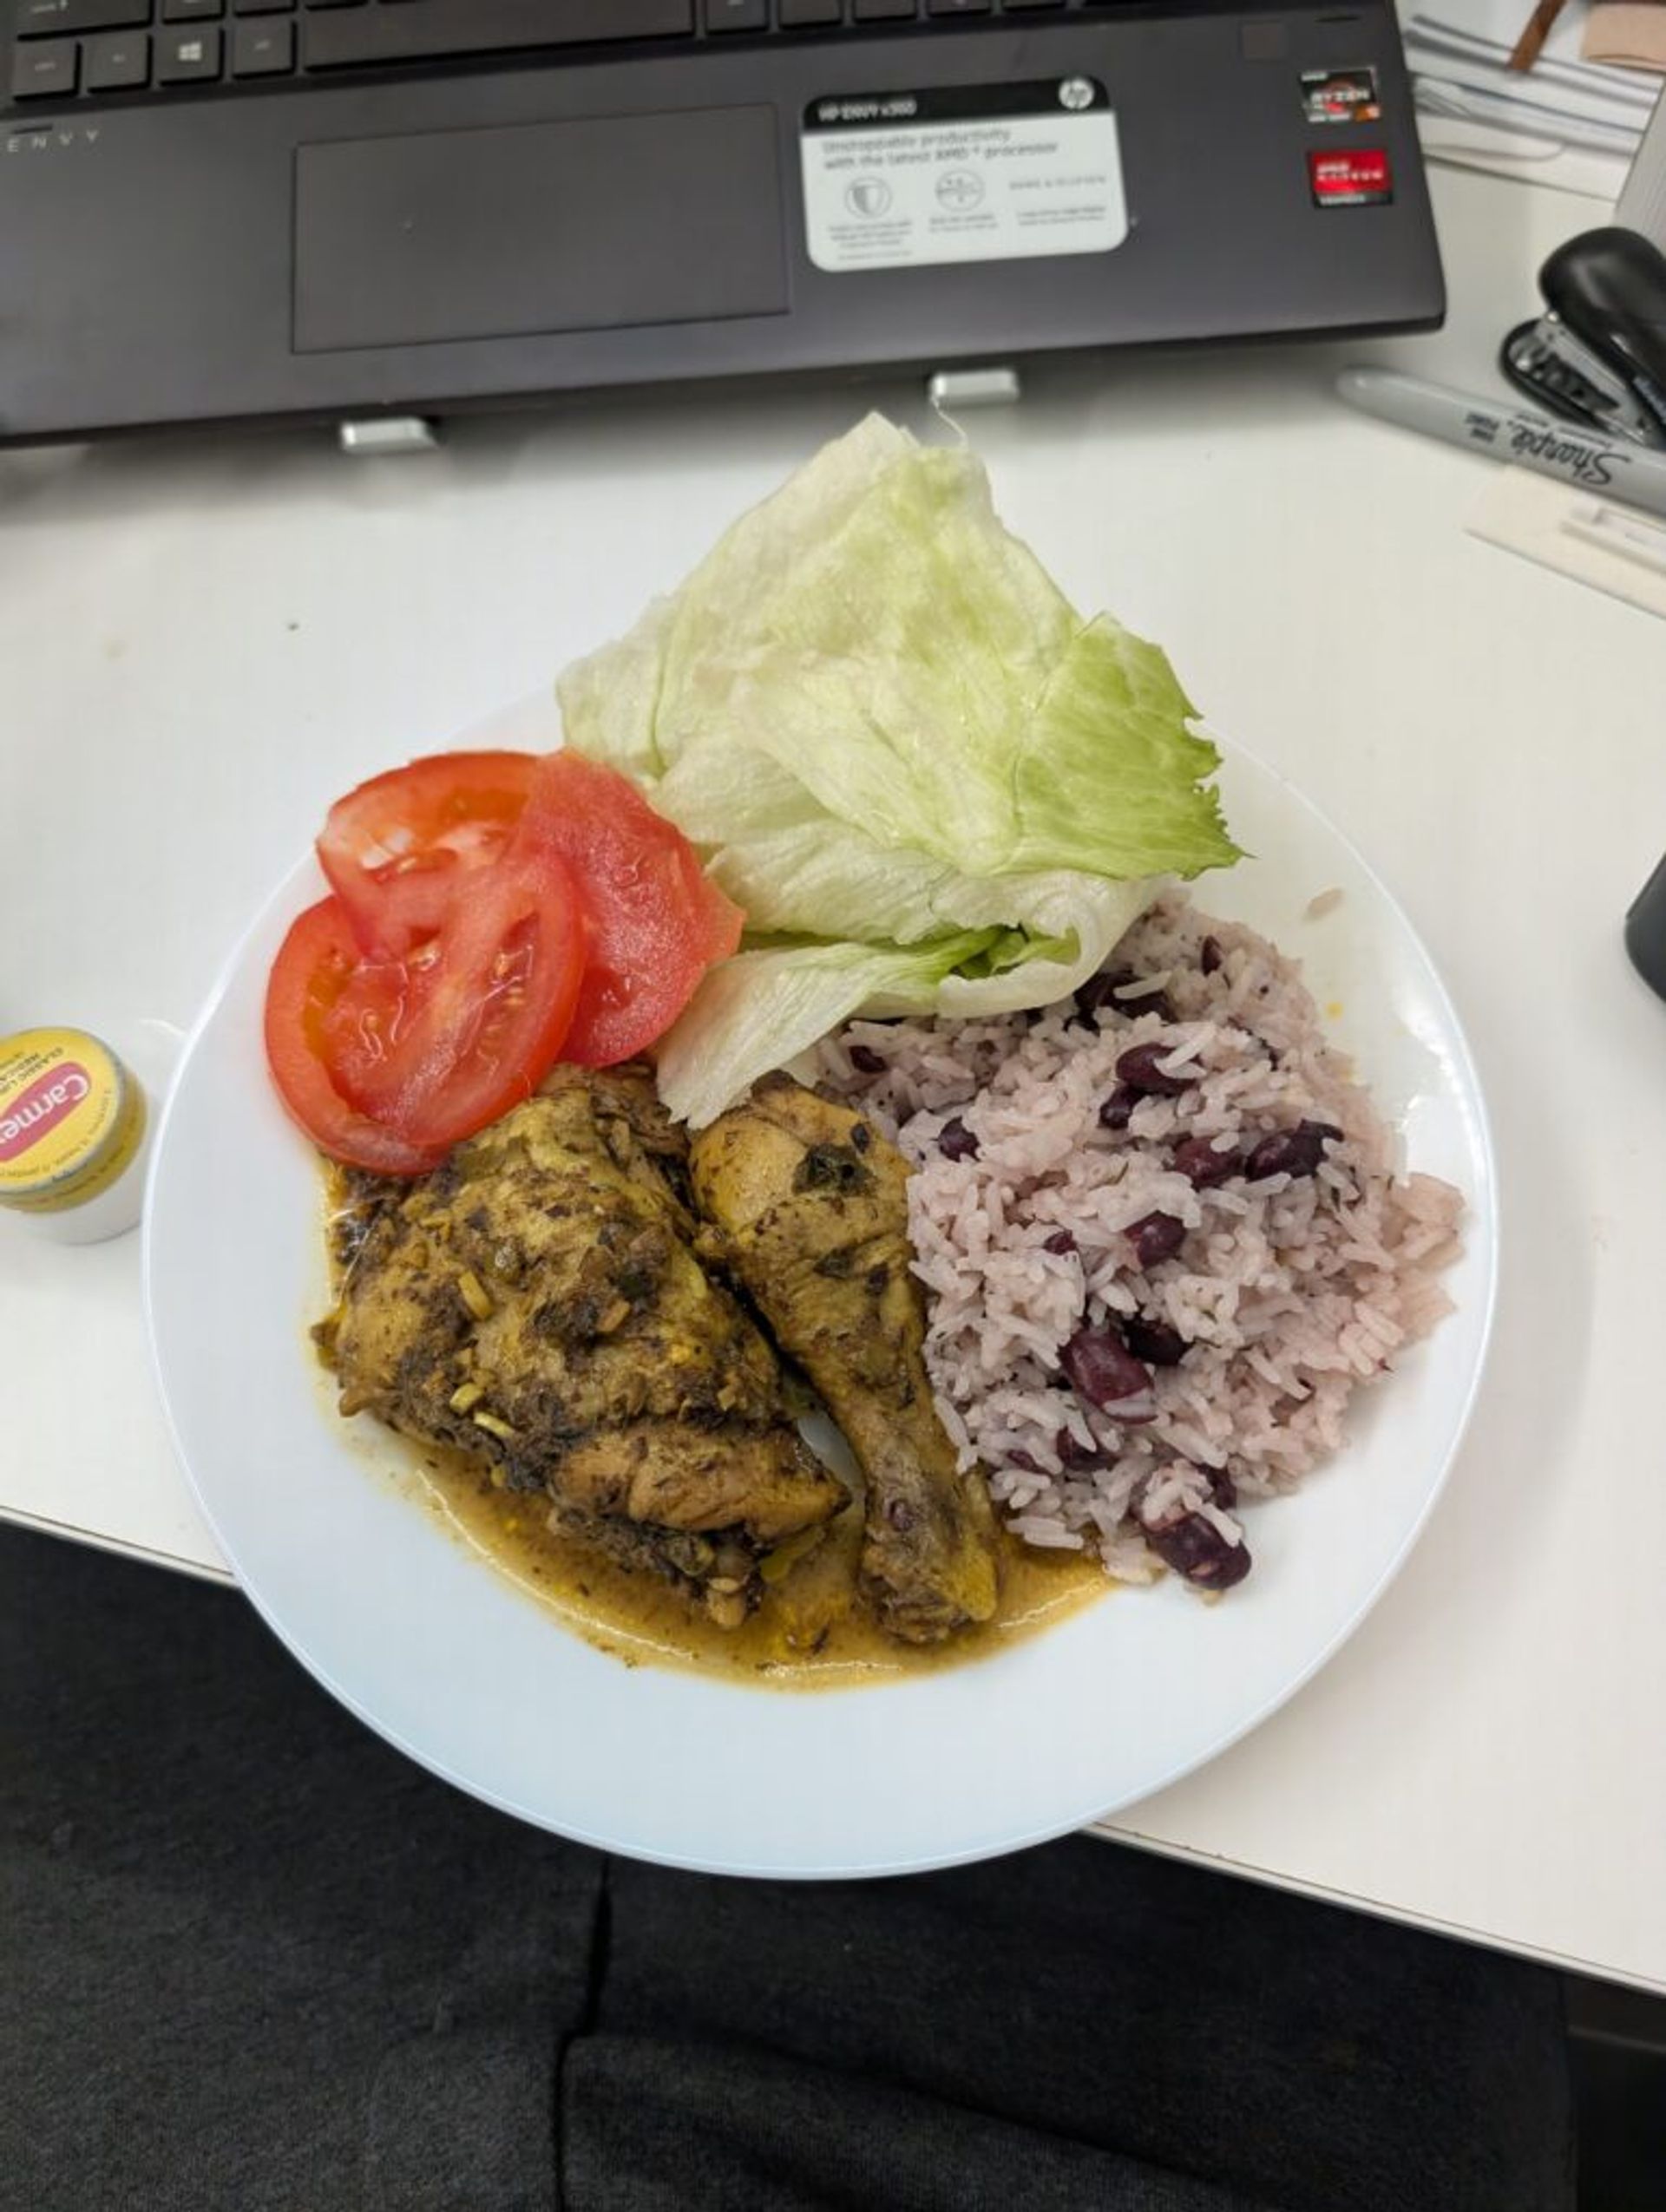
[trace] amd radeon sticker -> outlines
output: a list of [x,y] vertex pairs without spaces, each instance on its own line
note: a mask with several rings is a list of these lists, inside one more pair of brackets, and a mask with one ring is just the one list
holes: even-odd
[[1387,151],[1381,148],[1356,148],[1335,152],[1309,151],[1308,163],[1311,195],[1315,206],[1328,208],[1388,204],[1393,199],[1392,173]]

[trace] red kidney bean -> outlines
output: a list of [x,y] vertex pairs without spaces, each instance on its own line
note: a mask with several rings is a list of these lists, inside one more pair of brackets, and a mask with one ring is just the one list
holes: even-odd
[[1298,1178],[1313,1175],[1322,1162],[1325,1142],[1340,1139],[1342,1132],[1333,1125],[1303,1120],[1293,1129],[1273,1132],[1258,1142],[1250,1154],[1244,1172],[1251,1181],[1284,1173]]
[[1177,1145],[1169,1157],[1171,1167],[1185,1176],[1198,1189],[1219,1184],[1242,1171],[1242,1163],[1235,1145],[1220,1151],[1208,1137],[1192,1137]]
[[1050,1234],[1043,1241],[1042,1249],[1050,1253],[1061,1256],[1075,1253],[1078,1248],[1077,1240],[1069,1230],[1060,1229]]
[[1169,1524],[1146,1532],[1149,1545],[1169,1567],[1198,1587],[1223,1590],[1241,1582],[1251,1569],[1251,1558],[1246,1543],[1231,1544],[1204,1515],[1188,1513]]
[[1114,994],[1117,990],[1136,979],[1132,971],[1125,966],[1104,970],[1087,978],[1073,994],[1072,1003],[1076,1016],[1091,1025],[1094,1016],[1103,1008],[1115,1005]]
[[1125,1232],[1131,1245],[1139,1265],[1144,1268],[1153,1266],[1177,1252],[1185,1236],[1185,1225],[1178,1218],[1161,1211],[1155,1211],[1133,1222]]
[[1039,1462],[1028,1452],[1020,1449],[1014,1449],[1004,1454],[1004,1463],[1007,1466],[1019,1469],[1026,1472],[1040,1474],[1042,1470]]
[[1211,1501],[1223,1510],[1230,1511],[1236,1505],[1237,1495],[1236,1482],[1228,1469],[1200,1469],[1209,1482]]
[[1131,1111],[1142,1095],[1138,1090],[1127,1084],[1119,1084],[1100,1105],[1098,1115],[1100,1126],[1112,1130],[1120,1131],[1127,1128]]
[[961,1118],[956,1116],[945,1123],[937,1139],[939,1151],[947,1158],[958,1162],[978,1157],[981,1149],[979,1140]]
[[856,1043],[849,1046],[849,1056],[852,1064],[859,1072],[868,1075],[877,1075],[886,1072],[888,1063],[882,1055],[866,1044]]
[[1150,1391],[1151,1373],[1128,1349],[1118,1334],[1108,1326],[1084,1325],[1065,1344],[1060,1357],[1063,1370],[1079,1397],[1102,1409],[1114,1408]]
[[1082,1469],[1100,1466],[1103,1463],[1103,1456],[1095,1447],[1085,1445],[1069,1427],[1061,1427],[1055,1435],[1054,1444],[1062,1466],[1072,1469]]
[[1142,1093],[1177,1096],[1191,1087],[1197,1077],[1189,1071],[1175,1075],[1164,1070],[1158,1063],[1173,1049],[1158,1039],[1130,1048],[1120,1055],[1115,1065],[1119,1083]]
[[1204,974],[1210,975],[1217,972],[1222,965],[1223,955],[1219,940],[1210,933],[1202,939],[1199,954],[1199,967]]
[[1154,1367],[1171,1367],[1178,1365],[1189,1348],[1187,1341],[1171,1324],[1145,1316],[1135,1316],[1124,1321],[1121,1331],[1127,1346],[1141,1359]]

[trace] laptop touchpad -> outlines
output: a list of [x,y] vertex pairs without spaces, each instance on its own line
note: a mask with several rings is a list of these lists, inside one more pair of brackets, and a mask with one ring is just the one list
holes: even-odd
[[784,312],[787,302],[774,109],[751,106],[306,144],[297,149],[294,346],[301,351],[388,346]]

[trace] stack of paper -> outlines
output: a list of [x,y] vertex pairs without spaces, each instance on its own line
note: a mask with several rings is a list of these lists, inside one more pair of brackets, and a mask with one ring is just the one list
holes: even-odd
[[1532,11],[1532,0],[1402,0],[1402,29],[1426,150],[1432,154],[1613,199],[1653,110],[1661,80],[1650,73],[1584,61],[1580,51],[1587,11],[1582,4],[1565,7],[1531,72],[1512,72],[1506,63]]

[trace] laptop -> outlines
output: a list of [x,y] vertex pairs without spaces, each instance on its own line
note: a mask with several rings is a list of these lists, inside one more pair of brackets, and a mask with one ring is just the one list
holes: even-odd
[[0,0],[11,12],[0,150],[0,443],[171,425],[298,419],[372,424],[628,387],[867,371],[998,370],[1032,357],[1135,344],[1433,327],[1444,313],[1442,277],[1392,0]]

